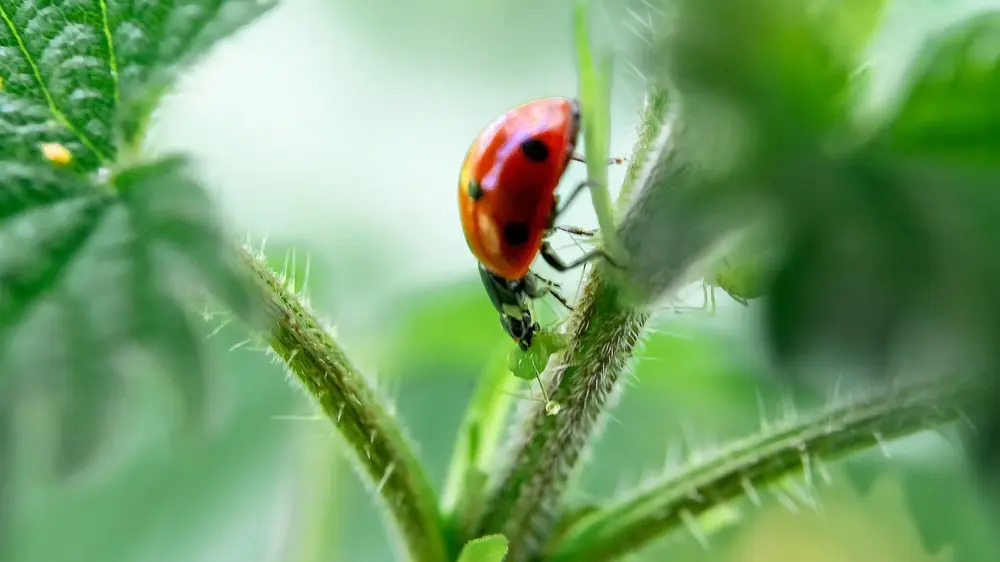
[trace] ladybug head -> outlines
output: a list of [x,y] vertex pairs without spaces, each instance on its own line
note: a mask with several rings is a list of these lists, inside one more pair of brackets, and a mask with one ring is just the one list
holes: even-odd
[[526,351],[530,348],[533,338],[534,333],[540,329],[537,323],[533,322],[530,312],[524,311],[520,319],[502,313],[500,318],[502,326],[511,338],[517,342],[522,351]]

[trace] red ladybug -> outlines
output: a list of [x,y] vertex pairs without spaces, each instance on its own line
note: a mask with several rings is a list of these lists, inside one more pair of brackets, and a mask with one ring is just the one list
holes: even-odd
[[[580,128],[579,102],[565,97],[551,97],[534,100],[511,109],[486,127],[472,143],[461,169],[458,193],[461,222],[469,248],[481,264],[492,274],[507,281],[518,282],[526,277],[536,256],[540,253],[547,263],[558,271],[566,271],[599,257],[609,258],[602,250],[594,250],[569,263],[562,260],[545,240],[555,228],[555,219],[589,183],[583,182],[575,187],[560,207],[555,191],[570,161],[582,159],[574,155]],[[621,163],[621,158],[610,162]]]

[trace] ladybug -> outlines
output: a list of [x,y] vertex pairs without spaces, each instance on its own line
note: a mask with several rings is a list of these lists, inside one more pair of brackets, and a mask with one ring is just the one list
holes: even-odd
[[[598,258],[614,264],[602,250],[594,250],[567,264],[559,257],[546,239],[555,229],[555,220],[589,183],[585,181],[576,186],[561,206],[555,192],[570,161],[583,159],[574,154],[582,122],[577,100],[563,97],[549,97],[531,101],[509,110],[484,128],[470,146],[459,174],[458,199],[461,222],[468,246],[477,259],[488,271],[504,280],[518,282],[525,279],[536,256],[540,253],[547,263],[558,271],[566,271]],[[623,159],[611,159],[616,164]]]

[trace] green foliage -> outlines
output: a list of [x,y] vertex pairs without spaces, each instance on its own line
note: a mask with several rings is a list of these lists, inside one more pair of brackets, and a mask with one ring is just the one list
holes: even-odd
[[[76,469],[100,441],[124,373],[136,367],[134,351],[149,355],[169,374],[188,423],[198,424],[205,412],[205,371],[199,331],[189,312],[193,291],[206,289],[239,316],[251,322],[260,318],[256,298],[202,187],[193,178],[183,157],[115,159],[123,148],[133,148],[159,97],[188,65],[220,39],[266,9],[256,2],[94,2],[7,2],[0,5],[0,76],[3,86],[0,96],[0,149],[5,154],[0,166],[0,295],[0,397],[11,402],[35,388],[47,388],[61,431],[58,461],[64,470]],[[55,143],[70,155],[66,163],[42,152],[46,143]]]
[[463,549],[458,559],[458,562],[503,562],[507,551],[507,539],[502,535],[489,535],[469,541]]
[[[850,102],[859,97],[849,61],[856,51],[830,39],[826,19],[807,13],[806,4],[777,2],[727,7],[717,18],[700,4],[680,4],[676,31],[655,50],[671,64],[652,68],[653,75],[676,85],[680,94],[716,100],[749,128],[736,150],[742,157],[715,172],[726,180],[703,189],[713,190],[719,209],[750,201],[750,208],[770,208],[776,225],[788,231],[788,251],[778,260],[769,309],[772,341],[780,358],[798,354],[810,346],[835,347],[849,354],[875,360],[884,353],[895,333],[918,311],[928,313],[926,294],[945,294],[958,279],[978,280],[962,301],[981,303],[993,300],[997,279],[982,259],[970,259],[971,246],[986,251],[994,245],[988,225],[995,224],[994,181],[975,168],[962,169],[937,160],[914,161],[902,138],[918,140],[913,133],[934,96],[943,101],[941,72],[948,71],[949,104],[958,95],[991,99],[992,90],[983,68],[996,68],[992,60],[981,61],[979,66],[961,63],[974,55],[966,49],[989,28],[983,23],[950,31],[952,38],[928,48],[936,62],[924,65],[925,56],[916,58],[923,71],[916,76],[910,97],[903,97],[901,111],[883,124],[873,139],[854,127]],[[728,124],[712,117],[714,113],[699,107],[684,114],[686,127],[697,130],[698,139],[719,137]],[[990,329],[989,319],[971,310],[948,315],[962,334],[973,324]],[[968,144],[983,136],[968,125],[963,133]],[[944,137],[931,126],[921,133],[940,140]],[[952,106],[969,112],[977,104],[959,102]],[[740,17],[743,9],[754,11],[752,19]],[[946,151],[960,146],[950,136]],[[958,73],[977,72],[975,80]]]
[[879,135],[881,143],[892,152],[910,157],[923,158],[960,165],[992,167],[998,165],[997,156],[1000,152],[1000,111],[995,102],[1000,93],[1000,59],[984,48],[1000,36],[1000,13],[989,13],[971,16],[955,25],[938,31],[932,35],[910,65],[907,85],[902,88],[900,106]]
[[[783,236],[766,280],[753,293],[769,294],[764,328],[771,349],[788,373],[806,378],[815,359],[880,379],[890,378],[889,367],[894,361],[946,361],[947,369],[927,374],[951,376],[967,372],[994,372],[1000,361],[994,343],[1000,332],[996,311],[1000,303],[1000,270],[994,257],[1000,221],[1000,181],[991,170],[996,158],[996,97],[1000,87],[1000,60],[992,46],[1000,37],[996,10],[979,11],[935,32],[919,49],[894,59],[910,71],[888,93],[874,89],[888,64],[868,68],[859,57],[878,29],[880,5],[852,12],[853,2],[741,2],[705,3],[690,1],[656,7],[674,17],[645,56],[650,79],[678,97],[682,127],[669,152],[674,159],[663,177],[679,195],[662,199],[671,217],[689,217],[686,221],[663,220],[653,235],[657,241],[688,237],[687,255],[678,251],[645,277],[659,279],[659,290],[668,289],[691,263],[729,233],[763,219]],[[928,347],[922,338],[933,322],[934,344]]]

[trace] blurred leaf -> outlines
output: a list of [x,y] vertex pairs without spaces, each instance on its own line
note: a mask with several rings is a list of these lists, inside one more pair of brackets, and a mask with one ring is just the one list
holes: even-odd
[[[0,46],[5,54],[0,60],[0,146],[5,158],[0,164],[0,296],[0,401],[16,401],[24,385],[53,384],[59,424],[66,432],[59,437],[58,466],[70,472],[87,459],[104,435],[122,369],[136,345],[167,362],[192,420],[201,419],[204,372],[197,339],[181,298],[184,290],[202,284],[248,321],[258,318],[251,288],[242,278],[206,194],[182,169],[183,161],[176,158],[129,168],[130,162],[116,162],[122,143],[137,144],[160,95],[174,83],[181,72],[217,42],[274,5],[254,0],[131,3],[122,1],[70,3],[42,0],[0,5]],[[78,175],[113,163],[119,171],[110,183]]]
[[502,562],[506,556],[508,544],[507,540],[503,535],[498,534],[486,536],[469,541],[462,550],[458,560],[460,562]]
[[806,0],[803,4],[808,5],[812,20],[823,23],[817,29],[826,43],[854,65],[860,63],[862,56],[884,16],[888,2],[884,0]]
[[[836,28],[828,26],[833,12],[809,1],[724,0],[710,5],[692,1],[654,3],[658,12],[676,16],[662,23],[668,30],[648,53],[646,64],[654,80],[678,89],[685,98],[701,95],[742,106],[746,117],[759,120],[758,134],[766,134],[770,139],[788,142],[838,126],[844,117],[849,78],[854,65],[852,54],[838,51],[845,44],[859,44],[860,40],[831,36]],[[843,2],[839,7],[844,12],[856,3]],[[852,27],[845,24],[844,33]]]
[[65,377],[56,381],[53,395],[62,399],[56,404],[55,417],[59,421],[56,437],[58,445],[55,469],[62,474],[72,473],[89,463],[93,455],[101,451],[100,446],[111,430],[112,413],[116,408],[121,381],[110,364],[108,357],[93,352],[97,347],[92,340],[83,308],[78,300],[64,297],[60,303],[65,315],[67,323],[63,331],[68,341],[69,364],[75,366],[75,370],[66,372]]
[[134,227],[139,233],[155,239],[155,243],[179,257],[197,282],[215,296],[222,299],[225,305],[245,321],[256,322],[262,321],[256,290],[238,257],[210,198],[202,186],[194,179],[189,160],[175,156],[122,171],[115,178],[115,183],[133,218]]
[[15,518],[15,507],[19,502],[16,469],[16,461],[17,445],[15,437],[15,413],[9,402],[0,401],[0,497],[5,498],[0,504],[0,553],[9,552],[16,548],[12,522]]
[[[823,358],[885,376],[890,354],[910,327],[934,318],[941,348],[960,346],[971,362],[1000,331],[991,309],[1000,305],[1000,266],[992,257],[1000,222],[1000,179],[982,169],[954,167],[926,159],[916,160],[853,129],[850,108],[854,60],[834,45],[825,22],[838,20],[829,9],[813,13],[810,2],[725,2],[708,10],[704,3],[689,1],[674,5],[676,16],[664,37],[649,53],[654,74],[679,91],[684,102],[683,125],[672,154],[677,187],[653,186],[666,192],[679,191],[658,219],[659,228],[681,237],[714,222],[716,240],[750,220],[767,219],[780,232],[787,251],[776,260],[774,274],[768,286],[767,333],[776,356],[788,366],[807,356]],[[960,101],[968,95],[990,97],[986,81],[953,84],[986,92],[956,94]],[[716,156],[726,152],[716,140],[734,138],[734,160]],[[666,256],[660,269],[676,278],[676,257]],[[942,305],[948,295],[958,294],[961,302]],[[698,225],[680,220],[676,217],[697,217]],[[743,208],[743,218],[731,213]]]
[[[206,285],[245,319],[259,318],[249,281],[228,256],[229,242],[210,211],[201,188],[188,177],[183,159],[173,158],[124,170],[114,178],[121,197],[106,195],[79,176],[16,165],[0,166],[0,172],[13,174],[0,202],[3,221],[0,225],[0,292],[6,296],[0,305],[0,397],[14,401],[25,385],[64,385],[56,395],[68,396],[67,411],[59,415],[68,433],[60,438],[66,460],[81,459],[87,444],[99,443],[99,413],[110,408],[117,379],[128,367],[127,356],[136,349],[152,353],[170,371],[188,422],[197,423],[204,414],[204,365],[200,358],[201,342],[185,306],[191,290]],[[67,415],[80,415],[80,420],[65,419]],[[187,272],[182,266],[196,264]]]
[[765,559],[777,562],[804,560],[819,562],[837,562],[862,559],[889,562],[951,562],[954,558],[950,548],[946,548],[934,553],[926,552],[905,502],[898,478],[885,474],[867,497],[862,497],[845,483],[820,488],[813,492],[822,511],[793,513],[781,505],[774,505],[761,517],[742,532],[743,536],[726,559],[732,562]]
[[868,489],[885,479],[887,471],[896,474],[905,494],[907,508],[928,552],[937,552],[943,548],[951,548],[957,561],[1000,560],[1000,539],[995,532],[995,516],[990,510],[978,482],[970,477],[964,462],[954,456],[957,449],[943,445],[936,447],[932,445],[937,435],[925,434],[923,439],[913,438],[917,455],[894,455],[890,460],[880,451],[874,450],[851,457],[845,464],[845,469],[860,493],[869,494]]
[[[73,481],[51,482],[36,474],[22,481],[36,493],[15,522],[19,547],[10,562],[78,562],[85,559],[106,562],[166,562],[180,559],[193,562],[226,559],[254,560],[253,553],[271,550],[277,520],[288,507],[274,501],[287,501],[285,482],[298,476],[287,462],[295,433],[313,430],[302,422],[275,420],[276,414],[303,410],[302,398],[279,376],[280,368],[252,353],[227,351],[235,342],[244,337],[244,330],[233,326],[208,341],[207,356],[219,362],[227,374],[227,408],[215,410],[212,429],[198,447],[175,448],[160,416],[173,406],[157,382],[144,377],[131,387],[120,418],[129,432],[128,443],[117,442],[118,461]],[[23,438],[30,443],[39,428],[26,425]],[[327,431],[314,429],[327,437]]]
[[901,106],[881,134],[882,142],[896,153],[961,163],[995,166],[1000,160],[1000,107],[996,102],[1000,95],[1000,13],[992,11],[972,17],[938,32],[928,41],[911,63],[909,91],[904,91]]

